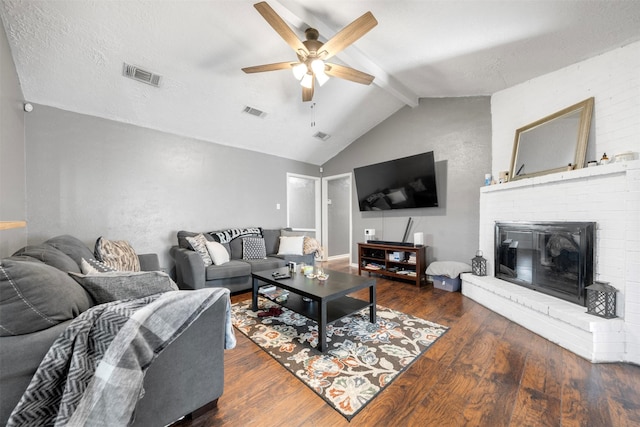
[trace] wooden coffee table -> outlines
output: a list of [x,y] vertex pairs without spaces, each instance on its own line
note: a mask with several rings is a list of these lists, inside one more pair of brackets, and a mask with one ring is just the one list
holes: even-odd
[[[258,311],[258,289],[266,283],[289,291],[288,300],[277,303],[312,320],[318,321],[318,349],[322,352],[326,351],[326,329],[327,325],[369,306],[369,316],[371,324],[376,322],[376,278],[363,277],[335,271],[324,270],[329,276],[327,280],[321,281],[316,278],[311,279],[300,273],[291,273],[291,278],[285,279],[274,279],[273,272],[288,273],[288,267],[274,269],[252,273],[253,282],[252,311]],[[347,295],[364,288],[369,288],[369,301],[365,301],[351,297]],[[304,302],[303,298],[312,299]]]

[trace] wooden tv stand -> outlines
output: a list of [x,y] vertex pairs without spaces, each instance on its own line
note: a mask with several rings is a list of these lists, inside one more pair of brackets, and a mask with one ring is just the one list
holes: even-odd
[[[426,246],[408,246],[388,244],[364,243],[358,243],[358,272],[361,276],[363,271],[377,274],[395,279],[408,280],[414,282],[416,286],[420,287],[426,280]],[[400,255],[398,260],[395,256],[396,252]]]

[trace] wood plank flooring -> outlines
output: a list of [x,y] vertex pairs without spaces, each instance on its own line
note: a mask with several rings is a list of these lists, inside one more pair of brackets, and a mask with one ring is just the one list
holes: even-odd
[[[377,303],[381,305],[448,326],[450,330],[410,367],[349,422],[244,335],[236,330],[237,348],[225,352],[225,388],[217,407],[192,420],[176,422],[175,427],[232,426],[521,426],[640,426],[640,366],[628,364],[592,364],[461,295],[435,289],[431,285],[418,289],[413,285],[379,278],[377,284]],[[325,268],[356,273],[345,261],[325,263]],[[251,298],[251,292],[232,296],[232,303]]]

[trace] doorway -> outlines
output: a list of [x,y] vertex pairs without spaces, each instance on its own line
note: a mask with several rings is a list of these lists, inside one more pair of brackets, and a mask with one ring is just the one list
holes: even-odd
[[322,178],[322,244],[324,248],[325,259],[330,260],[348,258],[351,264],[352,228],[352,175],[350,173],[326,177]]
[[287,173],[287,226],[296,231],[303,231],[307,235],[317,239],[321,234],[321,215],[320,178],[317,177]]

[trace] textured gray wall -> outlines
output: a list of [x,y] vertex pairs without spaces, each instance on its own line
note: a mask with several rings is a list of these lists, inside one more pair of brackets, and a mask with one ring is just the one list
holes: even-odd
[[470,262],[478,247],[479,205],[479,187],[483,185],[484,174],[491,171],[491,114],[489,97],[471,97],[467,98],[451,98],[421,99],[419,107],[413,108],[406,107],[364,135],[323,166],[325,177],[352,171],[357,167],[434,150],[436,165],[439,207],[379,212],[359,212],[354,181],[353,186],[353,259],[357,261],[357,242],[364,241],[364,228],[375,228],[378,240],[401,241],[409,216],[415,221],[408,240],[413,242],[413,232],[423,231],[429,249],[427,253],[428,261],[447,260]]
[[[0,220],[9,221],[26,220],[25,152],[25,148],[23,96],[12,57],[10,51],[3,24],[0,19]],[[0,257],[8,256],[26,243],[27,235],[27,228],[15,229],[0,231]]]
[[[158,252],[162,267],[173,267],[168,248],[177,243],[176,232],[180,230],[205,231],[230,227],[260,226],[276,228],[286,226],[286,172],[317,175],[317,166],[179,136],[44,106],[35,106],[35,110],[28,116],[26,136],[27,146],[27,198],[29,229],[28,243],[37,243],[56,235],[66,233],[75,235],[89,245],[93,245],[97,237],[128,240],[138,253]],[[276,203],[281,203],[281,210],[276,210]]]

